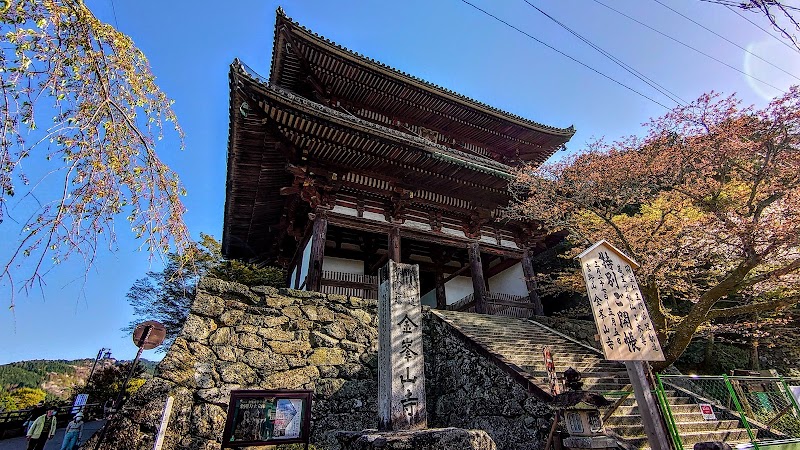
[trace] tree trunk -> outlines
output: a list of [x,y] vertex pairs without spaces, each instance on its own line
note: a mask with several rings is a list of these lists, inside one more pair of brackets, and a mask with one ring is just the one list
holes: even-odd
[[715,336],[712,332],[708,337],[705,349],[704,356],[704,365],[709,367],[714,359],[714,352]]
[[757,371],[760,370],[760,364],[758,348],[759,344],[758,340],[753,339],[751,343],[751,348],[750,365],[751,370]]

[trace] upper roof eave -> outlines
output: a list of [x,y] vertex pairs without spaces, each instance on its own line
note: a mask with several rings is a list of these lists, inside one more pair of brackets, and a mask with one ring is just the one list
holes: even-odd
[[574,125],[564,128],[549,126],[500,109],[422,79],[397,69],[342,46],[333,41],[310,30],[287,15],[282,7],[278,7],[272,58],[271,81],[276,75],[276,67],[280,58],[278,45],[279,37],[279,31],[281,24],[288,24],[291,31],[332,51],[358,64],[372,68],[392,78],[398,79],[436,95],[444,97],[468,107],[482,111],[502,120],[506,120],[520,126],[555,136],[565,137],[567,142],[576,133]]
[[382,126],[359,118],[347,116],[326,106],[293,94],[279,87],[270,85],[265,79],[254,72],[237,58],[231,66],[232,76],[241,76],[268,93],[282,97],[289,101],[307,106],[313,105],[315,109],[339,120],[352,123],[361,127],[366,127],[378,133],[398,139],[430,153],[432,157],[450,162],[450,163],[508,180],[513,178],[511,167],[493,160],[455,150],[426,140],[417,136]]

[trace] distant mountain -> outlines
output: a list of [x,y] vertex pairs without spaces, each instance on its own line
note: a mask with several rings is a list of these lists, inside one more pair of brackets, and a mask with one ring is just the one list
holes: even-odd
[[[58,398],[66,398],[70,395],[72,386],[85,384],[94,361],[93,359],[81,359],[77,360],[30,360],[0,365],[0,387],[9,390],[21,387],[40,388]],[[152,375],[158,362],[140,359],[140,363],[144,366],[146,372]],[[105,364],[124,362],[117,360],[105,360]]]

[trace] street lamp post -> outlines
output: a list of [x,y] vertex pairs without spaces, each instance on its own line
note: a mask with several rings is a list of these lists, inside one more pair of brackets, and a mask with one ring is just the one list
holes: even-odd
[[91,378],[95,370],[98,363],[101,359],[109,359],[111,356],[111,349],[103,347],[99,350],[93,364],[88,377],[86,385],[87,387],[91,381]]

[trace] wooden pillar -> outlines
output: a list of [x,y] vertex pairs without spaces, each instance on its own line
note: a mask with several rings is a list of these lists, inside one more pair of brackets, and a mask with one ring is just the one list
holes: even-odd
[[388,256],[390,260],[397,262],[401,262],[401,242],[400,231],[399,226],[394,226],[389,230],[388,237]]
[[484,276],[480,253],[480,247],[478,242],[474,241],[468,245],[468,250],[470,262],[471,276],[474,291],[475,307],[475,312],[483,314],[486,313],[486,307],[485,303],[486,299],[486,292]]
[[537,291],[536,274],[534,268],[532,251],[526,248],[521,262],[528,295],[530,303],[534,305],[534,314],[538,316],[544,316],[543,305]]
[[306,286],[306,290],[320,292],[322,273],[322,268],[327,230],[327,218],[324,212],[321,213],[313,214],[313,226],[311,240],[311,250],[310,254]]
[[443,267],[437,265],[435,276],[435,283],[436,305],[436,309],[445,310],[447,302],[446,297],[445,280]]

